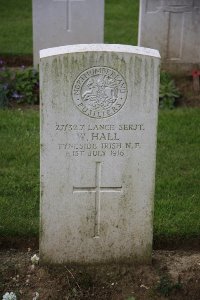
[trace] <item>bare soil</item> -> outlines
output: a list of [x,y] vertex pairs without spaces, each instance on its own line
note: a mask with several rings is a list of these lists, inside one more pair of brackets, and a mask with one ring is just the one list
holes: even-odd
[[33,65],[33,56],[31,55],[15,55],[5,54],[1,54],[0,56],[0,60],[1,60],[7,65],[5,66],[12,67],[31,66]]
[[66,299],[125,300],[155,300],[159,299],[188,300],[200,300],[200,251],[185,251],[179,250],[175,251],[157,250],[153,252],[152,264],[143,266],[131,265],[66,266],[68,265],[56,266],[48,266],[36,265],[33,267],[31,263],[31,256],[39,252],[28,247],[26,250],[12,249],[0,250],[0,297],[7,291],[16,293],[18,299],[28,300],[34,297],[36,292],[40,293],[38,299],[46,300],[47,299],[62,300]]

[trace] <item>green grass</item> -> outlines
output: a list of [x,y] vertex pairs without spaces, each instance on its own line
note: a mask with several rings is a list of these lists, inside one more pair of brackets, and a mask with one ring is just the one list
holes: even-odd
[[139,0],[105,0],[105,43],[115,43],[126,44],[137,45],[138,22],[139,4]]
[[171,237],[169,236],[190,237],[200,235],[200,157],[199,153],[200,137],[200,126],[199,128],[200,113],[200,109],[177,109],[172,111],[161,112],[159,120],[157,162],[157,166],[155,204],[155,237],[158,236]]
[[[0,0],[0,54],[17,55],[23,55],[32,54],[32,8],[31,6],[32,0],[22,0],[18,1],[12,0]],[[105,0],[105,43],[113,43],[130,44],[137,45],[138,12],[139,8],[139,0]]]
[[39,119],[38,112],[29,112],[0,110],[0,165],[0,236],[13,235],[17,236],[36,235],[38,234],[39,210]]
[[[156,240],[162,237],[168,238],[179,237],[185,238],[199,236],[200,228],[200,201],[199,197],[200,193],[200,157],[199,153],[200,135],[199,123],[200,115],[200,109],[179,109],[171,111],[160,111],[159,116],[158,139],[155,205],[154,235]],[[0,110],[0,181],[0,236],[38,236],[39,228],[39,113],[34,111]]]
[[24,54],[32,54],[32,0],[22,0],[18,1],[12,0],[0,0],[0,54],[9,54],[13,55]]

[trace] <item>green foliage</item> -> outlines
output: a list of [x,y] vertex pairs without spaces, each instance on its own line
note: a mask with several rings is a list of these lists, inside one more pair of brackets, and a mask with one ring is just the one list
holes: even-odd
[[176,87],[175,83],[170,74],[166,72],[161,72],[160,83],[159,100],[160,98],[159,104],[160,108],[165,109],[173,109],[175,106],[175,100],[180,97],[180,94],[177,88]]
[[39,103],[39,74],[37,70],[30,68],[26,68],[28,69],[22,69],[18,70],[15,74],[15,89],[18,94],[21,95],[21,101],[30,104],[34,104]]
[[7,68],[4,66],[2,61],[0,61],[1,66],[0,69],[0,107],[6,107],[13,102],[22,103],[35,104],[39,104],[39,76],[38,71],[31,68],[25,68],[23,67],[16,69]]
[[168,277],[170,276],[165,274],[165,275],[162,276],[159,283],[156,288],[156,291],[160,294],[166,297],[170,296],[171,293],[176,290],[180,290],[181,289],[181,285],[180,282],[174,283],[172,281],[170,277]]
[[5,88],[3,84],[0,83],[0,108],[3,108],[8,106],[8,102],[7,93]]

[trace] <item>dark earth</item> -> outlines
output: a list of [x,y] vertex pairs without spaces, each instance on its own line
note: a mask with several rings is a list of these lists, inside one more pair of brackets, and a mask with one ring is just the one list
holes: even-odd
[[49,299],[59,300],[64,299],[127,300],[155,300],[159,299],[188,300],[200,300],[200,252],[178,250],[174,251],[164,250],[157,250],[153,251],[152,264],[139,266],[131,264],[127,265],[123,265],[117,264],[113,265],[81,266],[69,266],[65,265],[59,266],[45,266],[37,265],[33,266],[31,262],[31,256],[39,252],[35,250],[31,250],[27,241],[27,250],[13,249],[14,248],[0,250],[0,297],[7,291],[12,291],[17,295],[17,299],[33,299],[36,292],[40,294],[38,299],[44,300]]
[[[148,265],[136,265],[132,264],[126,265],[121,264],[109,265],[83,266],[52,266],[32,265],[31,258],[34,254],[38,255],[38,240],[33,238],[32,239],[8,238],[0,238],[0,299],[2,299],[4,294],[11,291],[15,293],[18,300],[46,300],[50,299],[57,300],[87,299],[104,300],[163,300],[167,299],[174,300],[200,300],[200,237],[188,240],[182,239],[165,240],[165,238],[154,241],[154,249],[152,257],[152,264]],[[198,82],[194,87],[192,74],[175,77],[176,84],[182,96],[175,102],[176,106],[187,107],[200,107],[200,91],[198,88]],[[21,65],[28,66],[32,65],[32,56],[1,56],[8,66],[16,67]],[[39,106],[34,106],[22,105],[21,109],[33,108],[38,110]],[[39,297],[34,299],[36,292],[39,293]]]

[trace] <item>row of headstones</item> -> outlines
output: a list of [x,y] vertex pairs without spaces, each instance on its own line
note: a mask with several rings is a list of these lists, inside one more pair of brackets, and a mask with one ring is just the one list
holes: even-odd
[[[153,206],[155,178],[156,144],[159,82],[159,70],[160,56],[157,50],[138,47],[119,45],[89,44],[56,47],[40,51],[41,127],[41,217],[40,250],[41,261],[45,263],[80,263],[123,262],[151,262],[153,227]],[[198,4],[194,1],[148,1],[141,1],[140,19],[140,44],[146,44],[142,39],[142,35],[154,47],[156,42],[148,31],[162,33],[163,38],[159,45],[165,42],[168,36],[167,53],[165,57],[169,58],[169,52],[175,61],[183,62],[181,54],[189,47],[196,48],[196,43],[191,45],[184,36],[189,34],[194,38],[198,31],[190,33],[198,22]],[[78,37],[85,21],[90,34],[94,30],[95,24],[101,24],[99,38],[103,37],[103,1],[93,0],[69,0],[61,3],[52,2],[55,8],[62,3],[63,7],[62,11],[66,34],[70,36],[76,28]],[[60,28],[55,26],[59,19],[52,8],[48,5],[48,15],[55,19],[50,31],[57,27],[57,36]],[[81,11],[79,16],[71,18],[70,11]],[[98,9],[97,4],[101,4],[101,16]],[[168,24],[167,30],[161,25]],[[97,42],[97,40],[87,40],[87,42]],[[189,32],[184,32],[185,25]],[[85,13],[88,17],[81,19]],[[38,6],[43,5],[36,1]],[[85,5],[90,2],[90,7]],[[172,43],[175,38],[176,44]],[[94,21],[88,23],[89,19]],[[151,22],[151,27],[147,26]]]
[[[181,69],[190,69],[195,64],[199,64],[200,58],[200,0],[140,0],[140,13],[138,42],[139,46],[158,49],[161,55],[162,60],[168,68],[177,68],[177,63]],[[94,43],[102,43],[104,34],[104,0],[33,0],[33,30],[34,52],[34,66],[36,67],[39,62],[39,50],[64,45]]]

